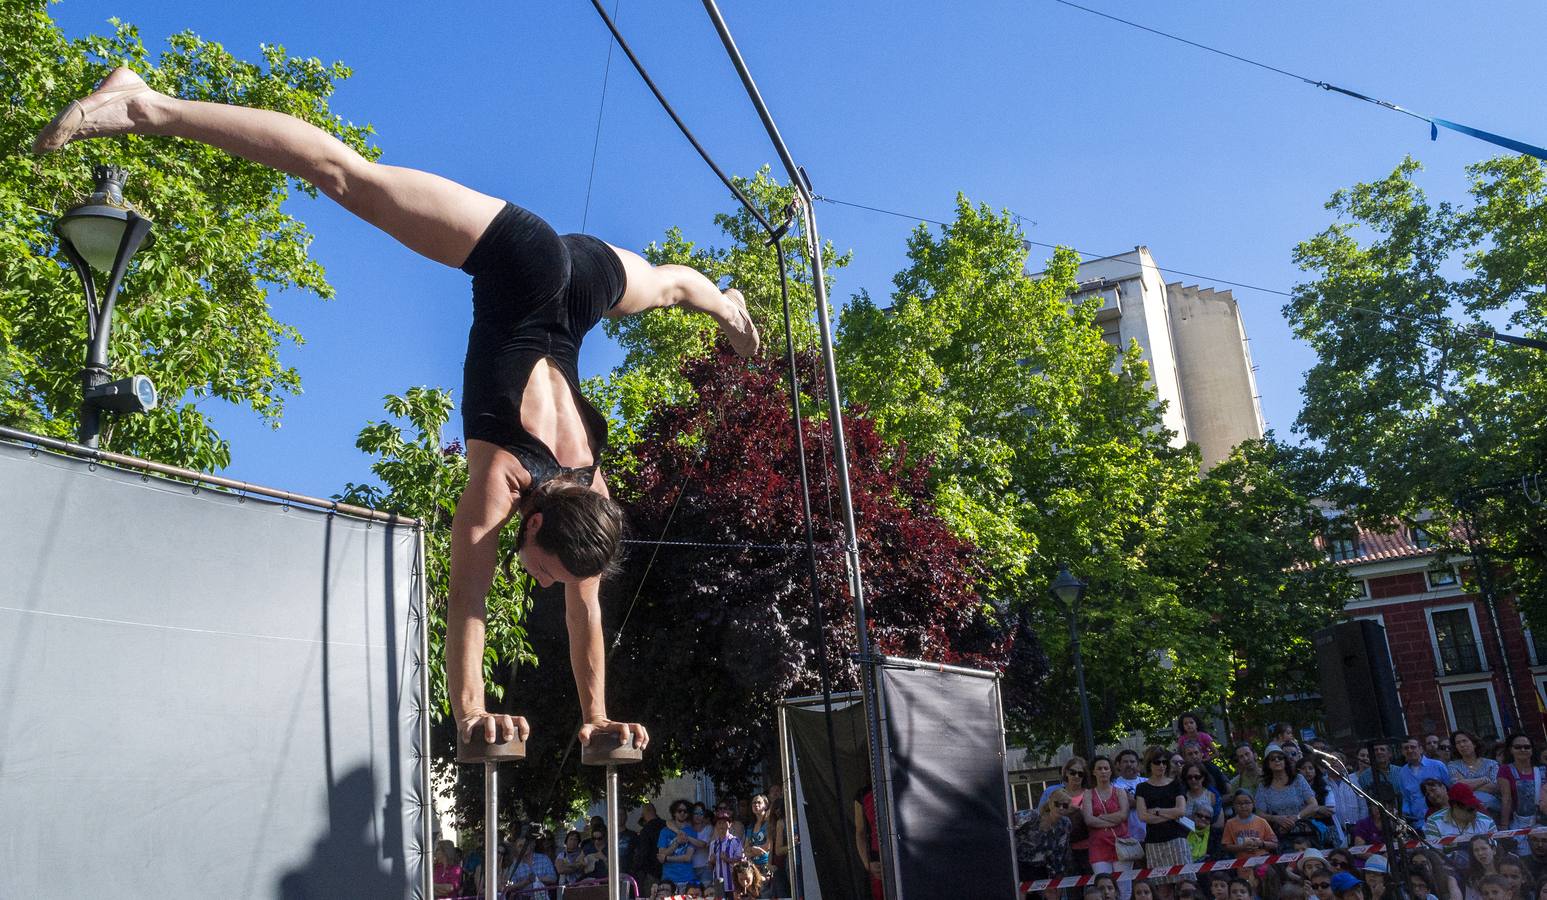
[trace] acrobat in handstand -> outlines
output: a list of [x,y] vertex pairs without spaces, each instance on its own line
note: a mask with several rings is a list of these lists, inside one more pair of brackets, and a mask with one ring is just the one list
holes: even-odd
[[455,512],[446,647],[448,689],[463,740],[481,733],[487,743],[528,738],[526,719],[486,710],[482,674],[487,595],[497,562],[500,529],[519,514],[519,561],[542,587],[564,583],[570,658],[584,721],[577,736],[586,745],[597,731],[610,731],[642,748],[649,738],[642,725],[612,721],[607,717],[599,584],[619,551],[623,517],[597,465],[606,437],[606,420],[579,391],[578,355],[583,336],[601,320],[679,305],[711,316],[739,355],[755,354],[760,339],[740,292],[721,291],[699,271],[679,265],[653,266],[636,254],[583,234],[558,235],[545,221],[525,209],[429,173],[370,162],[326,132],[294,117],[273,111],[175,98],[152,90],[130,69],[116,68],[89,96],[71,103],[37,136],[33,150],[44,154],[75,140],[123,134],[166,135],[199,141],[307,181],[348,210],[427,258],[465,271],[473,277],[473,319],[465,365],[462,403],[469,481]]

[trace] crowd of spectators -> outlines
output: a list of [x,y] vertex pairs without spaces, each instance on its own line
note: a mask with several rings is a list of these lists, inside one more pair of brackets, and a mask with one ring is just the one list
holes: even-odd
[[[790,896],[787,871],[789,840],[779,786],[740,802],[722,798],[712,810],[705,804],[682,800],[672,802],[664,819],[652,803],[642,806],[635,826],[624,825],[619,835],[620,872],[631,877],[643,898],[731,898],[739,900]],[[559,896],[558,888],[604,881],[610,869],[606,822],[598,815],[583,829],[552,828],[533,823],[520,824],[500,846],[499,879],[504,900],[545,900]],[[434,858],[435,897],[442,898],[481,898],[483,894],[483,836],[469,833],[463,849],[445,839],[436,846]]]
[[[1080,874],[1095,876],[1079,888],[1048,888],[1046,900],[1381,900],[1405,867],[1407,894],[1415,900],[1547,900],[1547,832],[1498,837],[1494,832],[1547,825],[1547,751],[1519,732],[1493,744],[1467,732],[1409,736],[1397,742],[1333,749],[1320,740],[1301,741],[1289,722],[1274,726],[1264,747],[1248,741],[1225,745],[1203,731],[1200,717],[1184,713],[1176,724],[1176,744],[1068,760],[1034,809],[1017,814],[1016,851],[1023,882]],[[1208,860],[1236,860],[1240,866],[1197,874],[1128,881],[1116,876],[1122,871],[1184,865]],[[1421,836],[1425,844],[1400,856],[1387,845],[1378,853],[1360,848]],[[1302,852],[1293,863],[1248,863],[1252,858]],[[1392,810],[1399,821],[1385,822],[1380,805]],[[1378,802],[1369,804],[1354,785]]]

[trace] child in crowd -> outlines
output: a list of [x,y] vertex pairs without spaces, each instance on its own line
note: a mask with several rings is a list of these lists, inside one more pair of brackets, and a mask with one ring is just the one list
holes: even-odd
[[1195,744],[1199,746],[1205,760],[1211,759],[1215,756],[1214,740],[1209,734],[1201,730],[1201,723],[1197,715],[1190,712],[1179,715],[1176,726],[1178,738],[1177,747],[1178,752],[1185,751],[1186,745]]
[[1222,840],[1222,847],[1225,851],[1234,853],[1239,860],[1276,851],[1278,844],[1278,838],[1267,820],[1255,814],[1255,802],[1251,793],[1241,789],[1232,797],[1232,805],[1236,815],[1226,823]]

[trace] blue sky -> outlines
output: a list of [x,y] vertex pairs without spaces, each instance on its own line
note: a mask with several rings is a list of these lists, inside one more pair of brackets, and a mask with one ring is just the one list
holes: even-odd
[[[1385,175],[1408,153],[1426,165],[1423,183],[1434,199],[1464,199],[1464,165],[1493,156],[1493,147],[1450,132],[1431,143],[1423,123],[1043,0],[942,5],[908,0],[758,3],[723,0],[722,9],[793,152],[823,196],[949,220],[956,192],[1027,218],[1027,238],[1105,255],[1147,244],[1160,265],[1199,274],[1205,287],[1223,278],[1287,291],[1298,279],[1291,248],[1330,222],[1323,203],[1336,188]],[[376,126],[384,162],[429,169],[536,210],[563,232],[581,230],[609,38],[589,2],[400,4],[332,3],[65,0],[49,8],[69,36],[105,30],[110,16],[134,22],[151,47],[185,28],[252,60],[263,42],[354,67],[333,101],[338,114]],[[313,249],[339,293],[330,303],[292,293],[272,297],[278,318],[298,326],[308,343],[284,354],[301,372],[305,393],[290,400],[281,429],[271,431],[238,409],[209,408],[233,448],[231,476],[324,496],[369,477],[367,458],[352,446],[361,425],[382,416],[380,397],[418,384],[458,388],[470,308],[466,276],[417,257],[327,202],[301,199],[291,207],[317,234]],[[1535,143],[1547,143],[1547,94],[1535,65],[1547,9],[1528,2],[1357,4],[1312,0],[1290,4],[1089,1],[1088,5],[1424,112]],[[675,224],[700,242],[718,239],[710,217],[734,203],[665,117],[620,53],[614,52],[586,230],[614,244],[640,249]],[[657,81],[724,168],[742,175],[776,159],[700,4],[687,0],[605,0]],[[1238,288],[1269,425],[1286,436],[1300,406],[1299,384],[1313,357],[1290,337],[1275,294]],[[903,258],[910,221],[823,203],[817,208],[823,236],[856,256],[833,293],[840,302],[862,289],[884,299]],[[582,375],[603,373],[620,359],[615,347],[595,333],[581,356]]]

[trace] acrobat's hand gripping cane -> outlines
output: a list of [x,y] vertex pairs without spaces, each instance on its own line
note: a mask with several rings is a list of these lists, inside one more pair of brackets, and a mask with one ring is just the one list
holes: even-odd
[[593,733],[589,742],[582,750],[581,760],[584,765],[604,766],[606,770],[606,795],[607,813],[605,817],[608,835],[608,900],[628,900],[623,891],[622,862],[619,858],[619,838],[621,823],[621,811],[618,801],[617,766],[641,762],[643,751],[634,745],[632,733],[621,735],[611,732]]
[[526,757],[525,742],[519,739],[486,743],[480,733],[470,742],[464,741],[459,733],[457,759],[459,763],[482,763],[484,767],[484,825],[485,843],[483,865],[484,878],[483,895],[486,899],[500,897],[498,881],[500,872],[498,852],[498,767],[501,762],[519,762]]

